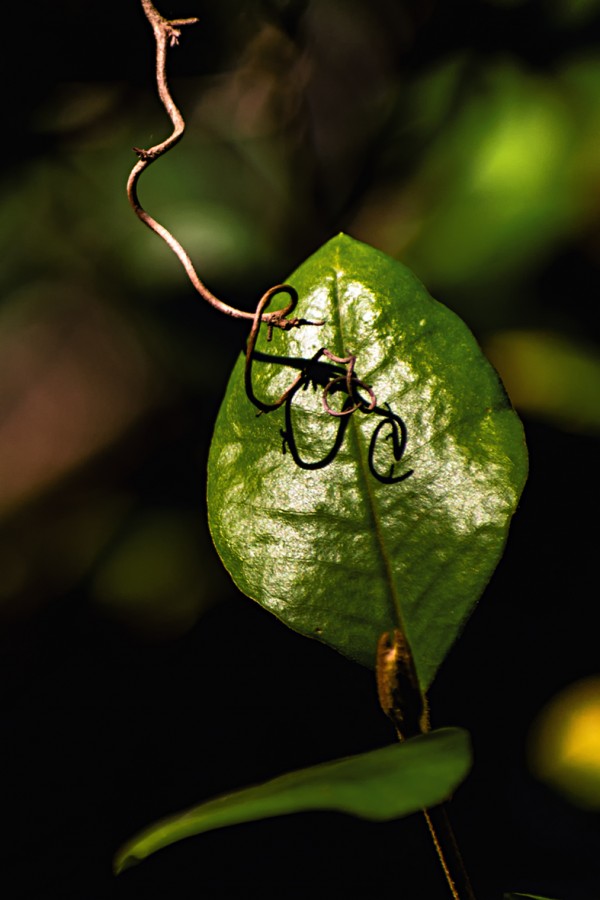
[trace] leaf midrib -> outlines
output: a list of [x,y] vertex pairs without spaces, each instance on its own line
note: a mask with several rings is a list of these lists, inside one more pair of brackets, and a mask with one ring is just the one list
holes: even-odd
[[[400,599],[397,593],[390,559],[378,514],[377,504],[370,486],[370,475],[367,456],[363,450],[363,446],[359,429],[355,421],[355,414],[351,414],[347,436],[351,440],[355,447],[367,501],[367,505],[374,528],[379,555],[383,566],[392,607],[396,614],[398,625],[408,640]],[[336,324],[341,338],[342,346],[336,349],[341,356],[351,351],[347,349],[339,299],[340,293],[340,282],[343,278],[338,249],[337,254],[338,268],[333,269],[333,286],[334,302],[333,306],[336,318]],[[359,357],[356,365],[360,365]]]

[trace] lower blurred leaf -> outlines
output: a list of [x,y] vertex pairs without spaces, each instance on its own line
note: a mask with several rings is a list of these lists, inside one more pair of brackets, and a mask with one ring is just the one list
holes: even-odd
[[444,801],[464,779],[471,765],[470,741],[466,731],[447,727],[398,744],[286,774],[265,783],[216,798],[156,823],[132,839],[116,854],[114,866],[117,873],[176,841],[211,830],[235,824],[308,810],[332,810],[380,821],[399,818]]
[[517,900],[517,898],[529,898],[529,900],[551,900],[551,898],[542,897],[541,895],[536,895],[517,893],[508,893],[504,895],[504,900]]

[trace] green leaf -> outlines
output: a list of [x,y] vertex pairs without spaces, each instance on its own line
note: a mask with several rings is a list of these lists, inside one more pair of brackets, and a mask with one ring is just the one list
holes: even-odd
[[551,900],[551,898],[542,897],[541,895],[535,895],[519,893],[505,893],[504,896],[504,900],[517,900],[517,898],[530,898],[530,900]]
[[[254,393],[262,399],[276,399],[322,346],[339,356],[356,354],[356,377],[374,388],[378,409],[339,419],[324,411],[320,390],[298,390],[290,404],[260,417],[245,393],[243,358],[234,368],[216,424],[208,465],[208,519],[216,548],[237,586],[297,631],[319,639],[365,665],[373,665],[378,636],[394,627],[402,628],[412,648],[421,684],[426,689],[484,588],[502,552],[510,520],[526,478],[527,460],[522,428],[495,373],[462,320],[430,297],[416,277],[399,262],[342,234],[321,247],[289,280],[299,293],[298,314],[310,320],[326,320],[324,325],[275,332],[271,344],[261,332],[256,352],[280,358],[271,363],[259,355],[253,365]],[[394,440],[401,444],[403,428],[406,445],[401,460],[393,459]],[[315,377],[324,375],[325,359]]]
[[384,821],[404,816],[446,800],[465,777],[471,764],[469,735],[464,731],[456,728],[444,728],[388,747],[286,774],[265,783],[216,798],[161,821],[143,831],[124,846],[115,857],[115,871],[119,872],[166,846],[183,838],[230,825],[308,810],[333,810],[372,820]]

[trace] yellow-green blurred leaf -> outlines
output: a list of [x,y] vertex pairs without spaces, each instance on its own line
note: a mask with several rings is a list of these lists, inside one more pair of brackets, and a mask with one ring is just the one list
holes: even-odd
[[500,374],[514,405],[522,412],[539,417],[569,430],[595,433],[600,431],[600,356],[593,348],[556,333],[531,330],[511,330],[496,334],[486,344],[486,353]]

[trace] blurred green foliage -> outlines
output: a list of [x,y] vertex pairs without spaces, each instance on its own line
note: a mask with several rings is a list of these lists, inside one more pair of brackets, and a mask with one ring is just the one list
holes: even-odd
[[121,538],[114,545],[96,570],[92,585],[92,595],[105,612],[147,637],[173,637],[187,630],[214,601],[215,577],[206,577],[206,570],[210,571],[210,562],[202,552],[202,535],[197,519],[177,511],[170,510],[165,513],[145,512],[137,521],[129,522]]
[[[583,431],[598,429],[596,294],[600,281],[600,48],[589,39],[600,6],[596,1],[497,2],[474,0],[450,14],[443,4],[375,0],[231,3],[213,9],[165,2],[165,15],[201,15],[170,59],[173,91],[188,121],[184,142],[143,176],[141,202],[182,240],[211,289],[245,308],[339,229],[395,256],[413,268],[434,294],[461,314],[486,344],[518,407],[559,427]],[[0,524],[5,615],[23,615],[88,579],[96,602],[138,628],[147,613],[148,634],[186,627],[223,591],[219,567],[202,526],[205,456],[219,399],[244,334],[196,301],[174,256],[132,216],[123,189],[133,158],[130,147],[150,145],[167,135],[167,120],[154,95],[151,35],[134,0],[120,22],[121,0],[106,33],[109,53],[65,55],[65,21],[84,47],[96,20],[65,1],[42,15],[30,39],[42,70],[34,97],[13,71],[16,131],[2,173],[0,300]],[[191,558],[196,545],[203,575]]]

